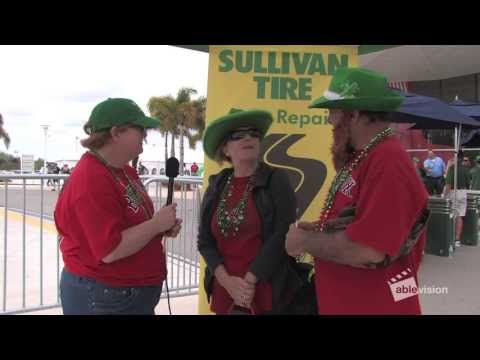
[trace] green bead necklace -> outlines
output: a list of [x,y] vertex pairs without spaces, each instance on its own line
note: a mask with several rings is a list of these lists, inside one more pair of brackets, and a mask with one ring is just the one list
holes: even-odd
[[231,174],[228,178],[225,186],[222,192],[217,210],[217,223],[223,236],[227,238],[231,229],[232,236],[234,237],[238,234],[240,226],[245,219],[245,211],[247,204],[249,195],[253,187],[253,176],[250,177],[240,200],[235,207],[228,211],[226,207],[227,200],[232,196],[233,190],[232,178],[234,174]]

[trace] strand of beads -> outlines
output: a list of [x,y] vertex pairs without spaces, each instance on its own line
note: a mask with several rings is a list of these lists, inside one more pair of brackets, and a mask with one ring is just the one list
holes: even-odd
[[252,181],[253,177],[250,178],[240,200],[236,206],[229,211],[227,209],[226,205],[227,201],[232,195],[233,186],[232,183],[232,174],[227,178],[227,182],[221,195],[217,211],[217,223],[222,234],[227,237],[230,229],[233,227],[232,236],[236,236],[239,230],[241,224],[245,218],[245,210],[247,205],[249,193],[252,189]]
[[318,225],[315,229],[315,231],[324,231],[326,223],[331,211],[336,193],[350,176],[359,163],[368,155],[369,151],[379,143],[389,136],[393,134],[393,130],[391,128],[387,128],[373,137],[366,147],[362,149],[354,159],[340,169],[337,173],[331,185],[319,220]]

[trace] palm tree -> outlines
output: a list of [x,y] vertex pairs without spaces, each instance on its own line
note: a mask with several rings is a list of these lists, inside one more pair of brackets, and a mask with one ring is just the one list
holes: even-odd
[[172,117],[172,109],[174,109],[174,99],[170,96],[164,96],[160,97],[151,97],[148,102],[147,106],[151,116],[158,119],[162,121],[158,129],[163,136],[165,136],[165,165],[168,158],[168,136],[173,128],[174,120]]
[[193,119],[193,122],[189,124],[186,135],[189,141],[189,146],[191,149],[195,149],[196,143],[202,139],[205,127],[206,97],[201,97],[193,101],[193,105],[196,110],[196,115]]
[[197,109],[191,99],[191,95],[197,93],[196,89],[187,88],[183,88],[178,91],[176,102],[177,100],[178,107],[178,125],[180,140],[180,174],[184,176],[184,137],[187,130],[192,127],[195,119],[197,115]]
[[[197,93],[196,89],[188,88],[181,88],[175,99],[170,95],[166,96],[149,98],[148,106],[151,116],[162,119],[162,125],[159,130],[166,137],[165,146],[165,163],[167,159],[167,146],[168,134],[171,134],[171,149],[170,156],[175,156],[175,139],[180,138],[180,174],[183,175],[184,153],[184,137],[186,136],[189,141],[190,147],[194,149],[196,141],[200,140],[205,126],[205,109],[206,99],[202,97],[196,100],[191,100],[191,95]],[[198,132],[193,135],[192,131]]]
[[4,124],[3,117],[0,113],[0,139],[2,139],[7,149],[8,149],[10,142],[10,138],[3,126]]

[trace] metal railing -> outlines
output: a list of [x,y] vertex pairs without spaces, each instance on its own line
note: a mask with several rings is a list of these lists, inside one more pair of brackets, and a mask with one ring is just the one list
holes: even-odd
[[[69,175],[7,174],[0,174],[0,235],[0,261],[1,301],[0,314],[10,314],[44,310],[60,306],[59,284],[63,261],[60,255],[56,231],[53,220],[53,214],[59,190]],[[175,179],[175,191],[173,201],[177,203],[177,216],[183,219],[182,230],[176,239],[166,239],[167,267],[168,273],[167,280],[171,298],[198,293],[199,277],[199,257],[196,247],[196,242],[199,216],[201,177],[182,177]],[[152,176],[146,175],[140,177],[154,203],[156,211],[166,202],[168,178],[164,176]],[[163,290],[162,298],[167,296]]]

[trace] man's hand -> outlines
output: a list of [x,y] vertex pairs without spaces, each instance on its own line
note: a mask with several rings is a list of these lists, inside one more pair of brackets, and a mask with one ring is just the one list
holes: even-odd
[[318,225],[318,222],[299,222],[297,225],[297,227],[303,230],[308,231],[314,231]]
[[308,232],[299,226],[304,226],[308,228],[310,227],[307,225],[300,225],[305,223],[299,223],[297,228],[294,224],[290,225],[289,231],[287,234],[286,243],[285,245],[287,253],[291,256],[298,256],[305,252],[305,240],[307,235],[308,237]]

